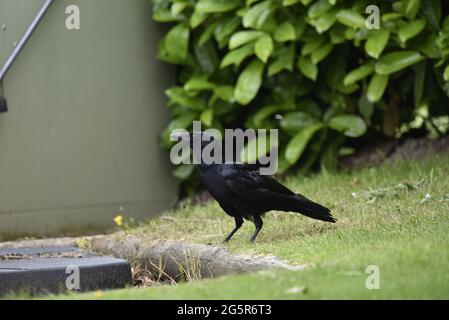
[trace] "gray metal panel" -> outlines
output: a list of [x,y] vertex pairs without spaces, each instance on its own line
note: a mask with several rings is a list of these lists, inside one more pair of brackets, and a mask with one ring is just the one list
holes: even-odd
[[[151,21],[149,0],[74,0],[55,2],[5,78],[4,87],[10,111],[0,116],[0,234],[20,234],[26,232],[50,234],[62,230],[79,230],[86,226],[95,227],[112,226],[112,218],[123,207],[125,216],[146,217],[168,207],[176,199],[177,183],[172,179],[168,155],[159,150],[158,135],[168,121],[163,92],[173,81],[173,71],[155,59],[160,31]],[[0,19],[5,18],[5,12],[26,16],[29,22],[43,0],[0,0]],[[65,9],[68,4],[79,5],[81,12],[81,30],[70,31],[65,28]],[[13,31],[8,27],[5,32],[0,32],[0,58],[5,56],[3,44],[12,37],[3,35]],[[24,9],[23,2],[32,3],[33,10]]]

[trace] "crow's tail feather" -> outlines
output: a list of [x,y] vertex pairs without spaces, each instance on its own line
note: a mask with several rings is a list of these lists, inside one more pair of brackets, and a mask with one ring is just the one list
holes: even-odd
[[299,213],[314,219],[335,223],[337,221],[331,214],[330,209],[323,206],[310,200],[299,194],[293,195],[295,196],[290,196],[286,199],[278,210],[298,212]]

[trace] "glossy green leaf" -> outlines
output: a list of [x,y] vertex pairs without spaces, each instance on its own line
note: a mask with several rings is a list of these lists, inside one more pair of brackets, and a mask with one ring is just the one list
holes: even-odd
[[204,13],[200,12],[199,13],[196,9],[193,14],[191,16],[189,22],[191,28],[194,29],[196,28],[204,22],[208,15]]
[[201,114],[200,119],[202,123],[208,127],[210,127],[212,123],[214,115],[213,109],[205,109]]
[[374,63],[370,63],[363,65],[353,70],[346,75],[343,81],[344,85],[350,85],[357,82],[358,81],[363,79],[370,75],[374,72]]
[[371,79],[371,80],[368,87],[367,94],[368,101],[372,103],[378,102],[381,98],[383,95],[388,84],[389,77],[390,76],[386,75],[375,74]]
[[280,122],[280,127],[287,132],[296,132],[300,129],[319,123],[318,119],[310,114],[304,112],[298,111],[293,111],[295,112],[290,112],[286,114]]
[[397,51],[388,54],[380,58],[376,64],[375,69],[376,73],[383,75],[388,75],[399,71],[423,60],[423,56],[419,52],[409,51]]
[[234,88],[233,86],[225,85],[223,86],[215,86],[214,89],[214,94],[219,98],[224,101],[232,103],[233,101],[234,103]]
[[313,19],[323,15],[332,8],[332,5],[326,0],[319,0],[314,3],[314,4],[310,6],[308,12],[308,16]]
[[332,51],[334,47],[335,46],[331,43],[326,43],[326,44],[322,46],[318,49],[314,51],[311,55],[311,60],[313,64],[317,64],[327,57]]
[[387,22],[391,21],[396,20],[403,17],[404,15],[402,13],[396,12],[392,12],[388,13],[382,14],[381,19],[382,22]]
[[229,11],[234,9],[240,6],[240,0],[199,0],[196,6],[196,10],[201,13],[220,13]]
[[366,26],[365,18],[362,15],[355,11],[349,10],[341,10],[337,15],[336,17],[338,21],[342,24],[350,27],[355,29],[360,28],[365,28]]
[[373,30],[371,34],[365,44],[365,50],[369,56],[373,57],[373,58],[377,59],[383,51],[387,44],[390,37],[390,33],[388,30],[384,29],[380,29],[378,30]]
[[229,49],[232,50],[238,47],[251,41],[253,41],[261,37],[264,33],[260,31],[241,31],[236,33],[230,38],[229,45]]
[[285,6],[289,6],[297,3],[301,0],[283,0],[282,5]]
[[162,60],[174,63],[179,63],[183,62],[187,58],[188,52],[188,47],[190,32],[188,26],[184,23],[179,23],[170,30],[162,40],[160,44],[158,57]]
[[194,76],[186,82],[184,86],[184,90],[188,91],[205,90],[213,89],[215,86],[214,84],[208,81],[206,76]]
[[306,147],[313,136],[317,131],[324,127],[322,123],[310,126],[303,129],[292,138],[288,144],[285,153],[285,157],[289,164],[293,164],[297,162],[303,153]]
[[318,74],[318,70],[317,66],[313,63],[309,57],[305,56],[301,56],[298,61],[298,67],[302,74],[308,78],[315,81],[317,78]]
[[264,67],[264,64],[259,60],[253,60],[244,70],[240,75],[237,81],[235,92],[235,97],[236,101],[243,105],[245,105],[252,101],[255,97],[261,86]]
[[282,42],[294,40],[296,36],[295,34],[295,30],[294,26],[290,23],[288,22],[284,22],[278,27],[276,29],[274,33],[274,39],[278,42]]
[[261,28],[270,16],[270,15],[274,13],[274,2],[271,0],[265,0],[254,5],[248,10],[245,13],[243,17],[243,26],[246,28],[261,29]]
[[444,79],[445,81],[449,81],[449,64],[444,70]]
[[152,18],[156,21],[161,22],[177,22],[185,20],[185,15],[183,14],[178,14],[174,15],[173,12],[170,7],[170,3],[168,2],[155,2],[153,6],[152,14]]
[[230,16],[219,20],[219,22],[216,26],[215,30],[214,31],[214,36],[218,43],[220,47],[220,48],[224,47],[228,40],[235,31],[236,31],[240,24],[241,20],[240,18],[233,15]]
[[209,26],[208,26],[201,35],[198,41],[198,45],[201,46],[203,45],[211,38],[218,23],[218,21],[217,21]]
[[266,63],[272,52],[274,47],[272,38],[268,35],[264,35],[257,40],[254,48],[256,56],[262,61]]
[[357,33],[357,30],[352,28],[347,28],[345,31],[345,39],[348,40],[353,40],[355,37]]
[[[355,83],[347,85],[341,84],[338,87],[337,85],[337,90],[341,93],[345,95],[348,95],[353,93],[359,89],[361,87],[356,83]],[[338,96],[335,98],[342,100],[342,99],[341,95],[339,98]],[[343,106],[345,106],[345,102],[343,100]]]
[[254,53],[254,45],[255,44],[251,43],[235,50],[228,52],[223,59],[220,65],[220,68],[224,68],[230,65],[234,64],[238,66],[239,65],[240,65],[243,60]]
[[310,25],[311,23],[315,28],[318,33],[321,34],[325,32],[331,28],[335,23],[337,21],[336,16],[339,11],[338,9],[332,9],[324,14],[324,15],[320,16],[315,20],[310,21]]
[[171,7],[171,11],[172,15],[176,16],[177,15],[181,14],[183,10],[187,7],[187,3],[181,2],[174,2]]
[[172,103],[175,103],[181,106],[194,110],[203,110],[205,107],[204,101],[200,98],[189,95],[184,88],[180,87],[173,87],[171,88],[166,90],[165,93],[169,98]]
[[426,20],[422,19],[419,19],[403,25],[399,28],[398,32],[398,36],[401,41],[404,42],[416,36],[417,35],[425,28],[426,24]]
[[421,0],[402,0],[402,11],[411,19],[413,19],[415,17],[419,10],[421,4]]
[[344,133],[346,136],[354,138],[362,136],[366,132],[367,128],[366,123],[360,117],[352,115],[338,115],[331,118],[328,123],[329,127],[337,131]]
[[282,48],[278,53],[276,60],[272,63],[270,65],[268,69],[268,76],[272,76],[282,71],[283,70],[287,70],[292,71],[293,69],[294,57],[294,45],[292,44],[291,46],[286,48]]

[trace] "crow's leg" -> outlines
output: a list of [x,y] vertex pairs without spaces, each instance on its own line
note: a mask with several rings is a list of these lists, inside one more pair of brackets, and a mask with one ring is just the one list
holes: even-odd
[[243,223],[244,222],[242,217],[235,217],[235,222],[236,226],[235,227],[226,237],[224,241],[224,242],[228,242],[237,231],[239,230]]
[[254,215],[253,217],[253,221],[255,225],[255,230],[253,234],[250,239],[250,242],[254,242],[257,236],[258,235],[262,228],[263,224],[262,218],[258,215]]

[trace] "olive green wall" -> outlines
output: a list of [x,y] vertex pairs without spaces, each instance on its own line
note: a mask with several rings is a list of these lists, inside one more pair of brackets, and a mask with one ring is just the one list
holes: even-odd
[[[157,137],[168,121],[163,92],[173,81],[173,71],[155,59],[160,31],[151,21],[150,0],[56,0],[4,80],[4,93],[8,100],[9,112],[0,116],[0,238],[26,234],[45,234],[110,227],[114,216],[123,211],[125,217],[145,218],[170,207],[176,198],[177,184],[172,178],[168,155],[159,149]],[[5,60],[44,0],[0,0],[0,26],[7,25],[5,30],[0,29],[0,65]],[[68,31],[65,26],[66,8],[70,4],[78,5],[81,12],[81,30]]]

